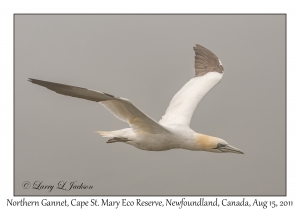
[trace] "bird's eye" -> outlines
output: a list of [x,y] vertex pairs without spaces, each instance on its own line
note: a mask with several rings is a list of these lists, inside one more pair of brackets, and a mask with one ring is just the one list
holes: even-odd
[[220,145],[220,147],[224,147],[228,144],[223,144],[219,143],[218,145]]
[[216,148],[212,148],[214,149],[218,149],[227,145],[225,144],[218,143]]

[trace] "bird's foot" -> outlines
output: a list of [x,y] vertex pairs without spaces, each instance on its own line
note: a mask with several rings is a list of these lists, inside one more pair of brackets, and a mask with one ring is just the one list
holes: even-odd
[[113,139],[109,139],[106,143],[111,143],[120,142],[124,142],[131,141],[125,138],[121,138],[115,137]]

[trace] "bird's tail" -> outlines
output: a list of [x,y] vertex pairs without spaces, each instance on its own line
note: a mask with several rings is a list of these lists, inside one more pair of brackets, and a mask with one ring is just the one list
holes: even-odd
[[114,135],[113,131],[94,131],[103,137],[115,137],[115,133]]
[[126,128],[124,129],[112,131],[94,131],[99,134],[103,137],[111,137],[115,138],[113,137],[120,138],[128,138],[130,133],[132,132],[131,129],[132,128]]

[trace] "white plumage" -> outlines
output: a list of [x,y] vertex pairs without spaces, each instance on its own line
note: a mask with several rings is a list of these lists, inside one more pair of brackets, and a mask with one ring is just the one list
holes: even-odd
[[159,122],[157,122],[148,116],[136,107],[127,99],[113,96],[109,94],[78,87],[56,83],[33,79],[29,79],[30,82],[43,86],[60,94],[84,99],[97,102],[101,104],[111,112],[114,116],[130,125],[130,128],[126,128],[121,130],[111,131],[97,131],[104,137],[108,137],[112,138],[106,143],[123,142],[143,150],[160,151],[178,148],[193,150],[215,152],[221,153],[228,152],[243,154],[241,150],[231,146],[227,142],[220,138],[210,136],[198,133],[192,130],[189,126],[192,116],[200,100],[217,84],[221,81],[224,71],[221,62],[216,55],[199,44],[194,47],[195,55],[195,77],[189,81],[175,94],[168,107],[165,114]]
[[167,109],[165,114],[159,122],[159,123],[164,124],[172,124],[176,121],[176,124],[180,124],[185,126],[189,126],[193,113],[201,99],[217,84],[221,81],[223,74],[215,72],[209,72],[205,75],[200,77],[196,77],[192,79],[183,86],[175,95],[171,101]]

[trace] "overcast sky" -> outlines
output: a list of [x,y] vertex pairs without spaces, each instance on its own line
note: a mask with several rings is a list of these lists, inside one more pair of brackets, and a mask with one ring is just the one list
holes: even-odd
[[[285,15],[279,15],[27,15],[15,15],[15,195],[22,195],[275,195],[284,195],[286,190],[285,181],[285,149]],[[96,130],[116,130],[129,126],[120,121],[99,104],[75,98],[63,96],[28,82],[27,78],[33,78],[62,83],[102,91],[129,99],[138,107],[154,119],[158,121],[164,113],[172,97],[194,74],[194,52],[192,47],[196,44],[200,44],[211,50],[221,59],[225,72],[222,81],[201,101],[192,118],[191,127],[197,132],[219,137],[243,151],[245,155],[198,152],[178,149],[160,152],[143,151],[122,143],[106,144],[107,139],[95,134]],[[61,181],[81,183],[94,186],[89,190],[77,190],[65,191],[54,188],[50,193],[46,190],[25,189],[21,186],[26,180],[32,184],[36,181],[43,182],[43,185],[56,185]]]

